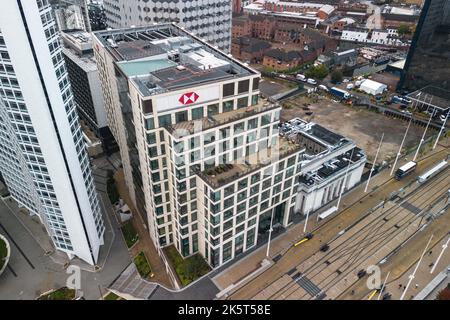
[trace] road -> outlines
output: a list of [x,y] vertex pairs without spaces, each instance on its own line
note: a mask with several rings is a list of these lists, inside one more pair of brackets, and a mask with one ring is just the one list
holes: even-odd
[[368,5],[370,10],[374,13],[369,17],[367,21],[366,26],[368,29],[381,29],[382,25],[381,24],[381,11],[380,7],[373,4],[372,5],[372,1],[360,1],[363,3]]
[[[314,238],[298,247],[289,249],[282,256],[273,266],[233,293],[229,299],[308,299],[321,298],[331,299],[336,298],[357,280],[356,272],[368,265],[376,263],[388,254],[415,232],[419,224],[423,224],[425,220],[420,221],[422,210],[434,202],[443,190],[448,189],[450,182],[446,176],[437,176],[435,181],[425,186],[428,196],[424,196],[423,192],[409,190],[402,200],[388,201],[384,208],[379,208],[369,215],[368,212],[393,192],[405,187],[417,177],[412,175],[401,181],[389,180],[382,187],[375,190],[363,200],[356,204],[347,208],[333,219],[320,226],[314,233]],[[417,174],[423,172],[449,152],[445,151],[420,163]],[[319,250],[324,243],[328,243],[330,248],[325,254]],[[348,230],[341,236],[337,237],[344,229]]]

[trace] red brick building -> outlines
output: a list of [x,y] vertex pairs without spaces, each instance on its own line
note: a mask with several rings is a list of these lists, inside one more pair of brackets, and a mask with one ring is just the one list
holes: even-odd
[[232,39],[231,53],[234,57],[246,62],[255,63],[262,61],[265,53],[271,48],[271,44],[269,42],[253,38],[245,37],[236,38]]
[[303,59],[301,54],[297,51],[292,51],[286,52],[282,50],[278,49],[271,49],[266,52],[263,59],[263,65],[268,68],[272,69],[276,71],[285,71],[297,67],[303,63]]

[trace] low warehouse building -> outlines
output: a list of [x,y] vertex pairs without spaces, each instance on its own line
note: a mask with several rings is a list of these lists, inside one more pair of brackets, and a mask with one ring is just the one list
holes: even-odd
[[361,90],[367,93],[375,96],[376,95],[382,94],[386,89],[387,91],[387,85],[368,79],[365,80],[365,81],[361,83],[360,90]]

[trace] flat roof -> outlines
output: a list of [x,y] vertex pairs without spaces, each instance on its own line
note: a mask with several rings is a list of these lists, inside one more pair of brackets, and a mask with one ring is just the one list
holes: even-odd
[[307,122],[299,118],[295,118],[281,125],[281,133],[287,136],[293,136],[299,134],[310,138],[319,142],[325,146],[329,148],[333,148],[338,146],[345,142],[349,142],[349,140],[344,137],[321,126],[313,122]]
[[153,26],[118,29],[94,32],[94,35],[109,53],[127,77],[134,80],[142,94],[146,96],[177,89],[225,79],[257,74],[256,71],[228,55],[174,24],[158,24]]

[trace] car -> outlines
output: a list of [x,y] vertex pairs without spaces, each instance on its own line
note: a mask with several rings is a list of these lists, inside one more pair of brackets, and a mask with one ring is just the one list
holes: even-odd
[[358,271],[357,275],[359,279],[363,278],[367,273],[365,270],[361,269],[362,270]]
[[307,79],[303,74],[297,74],[296,77],[297,80],[304,81],[304,83]]
[[447,117],[443,115],[440,115],[439,120],[442,122],[446,121]]
[[344,83],[346,83],[350,82],[350,80],[346,78],[346,79],[343,80]]
[[305,238],[309,240],[313,238],[313,234],[311,233],[307,233],[309,234],[306,234]]
[[329,249],[329,245],[327,244],[325,244],[320,247],[320,251],[325,252]]
[[307,81],[308,84],[316,85],[317,83],[317,81],[311,78],[307,79]]
[[323,86],[322,84],[317,87],[320,89],[326,91],[328,91],[328,89],[324,84]]
[[390,300],[392,296],[389,292],[388,292],[384,294],[382,299],[385,300]]
[[279,75],[279,77],[284,79],[288,77],[284,74],[280,74],[282,75]]

